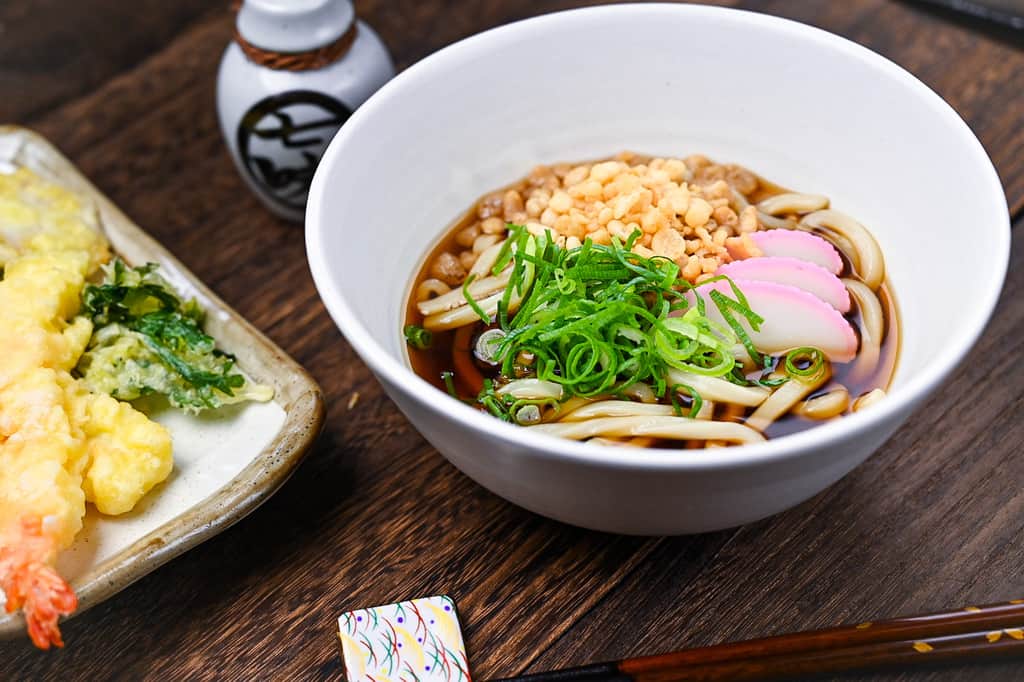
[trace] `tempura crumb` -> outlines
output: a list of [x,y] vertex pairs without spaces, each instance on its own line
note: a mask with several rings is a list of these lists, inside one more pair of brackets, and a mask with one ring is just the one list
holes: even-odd
[[725,241],[761,228],[756,211],[746,196],[758,190],[759,179],[743,167],[715,163],[700,155],[679,158],[648,158],[625,152],[610,160],[590,164],[538,166],[516,188],[499,191],[485,197],[478,205],[475,219],[460,230],[456,244],[467,249],[459,253],[442,252],[431,265],[431,276],[454,286],[461,282],[482,250],[504,236],[507,223],[524,224],[531,234],[551,233],[557,244],[571,249],[589,237],[596,244],[609,244],[614,237],[625,243],[634,233],[638,233],[632,250],[640,255],[665,257],[680,265],[682,276],[692,282],[732,260]]

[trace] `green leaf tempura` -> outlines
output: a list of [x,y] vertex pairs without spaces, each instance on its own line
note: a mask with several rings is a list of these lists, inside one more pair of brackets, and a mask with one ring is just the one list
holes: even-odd
[[234,368],[236,358],[216,348],[215,340],[202,330],[204,312],[195,300],[182,301],[166,281],[156,273],[157,265],[151,263],[131,269],[117,258],[105,270],[105,277],[99,285],[87,285],[83,292],[83,312],[94,322],[94,334],[76,369],[89,389],[127,401],[153,394],[165,395],[171,405],[191,413],[249,400],[266,401],[273,397],[273,390],[268,386],[253,384]]

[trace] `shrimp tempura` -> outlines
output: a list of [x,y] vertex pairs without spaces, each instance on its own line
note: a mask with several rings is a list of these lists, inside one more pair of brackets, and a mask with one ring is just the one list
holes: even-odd
[[120,513],[131,509],[140,497],[169,474],[173,462],[168,431],[132,408],[104,395],[92,395],[70,373],[92,335],[91,321],[77,316],[85,278],[109,256],[105,240],[89,222],[71,193],[43,182],[25,170],[9,176],[0,176],[0,338],[0,588],[7,612],[23,611],[32,641],[39,647],[62,646],[57,620],[77,608],[76,594],[54,568],[58,552],[70,545],[82,526],[87,494],[103,512]]
[[[58,254],[32,255],[7,263],[0,287],[0,486],[0,588],[5,593],[7,612],[23,609],[33,643],[43,648],[62,644],[56,623],[59,615],[69,613],[77,606],[73,592],[52,567],[58,550],[69,545],[81,527],[85,509],[85,496],[80,485],[87,462],[86,440],[82,429],[72,422],[69,395],[76,385],[66,366],[72,355],[69,345],[80,328],[67,326],[62,313],[73,309],[90,263],[78,251]],[[66,337],[65,329],[76,330]]]

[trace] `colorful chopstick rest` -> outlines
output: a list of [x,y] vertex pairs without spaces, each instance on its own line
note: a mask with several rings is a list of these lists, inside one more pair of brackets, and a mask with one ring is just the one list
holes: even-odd
[[346,612],[339,617],[338,626],[346,679],[351,682],[471,682],[465,647],[453,600],[446,596],[436,596]]

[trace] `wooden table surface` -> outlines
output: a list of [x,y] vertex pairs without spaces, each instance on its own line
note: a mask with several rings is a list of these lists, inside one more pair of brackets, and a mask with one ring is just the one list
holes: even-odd
[[[345,609],[440,593],[452,595],[459,605],[474,673],[479,679],[766,634],[1024,596],[1024,368],[1024,246],[1017,240],[1006,290],[986,335],[956,376],[870,460],[830,489],[791,511],[738,529],[692,537],[652,539],[613,536],[568,527],[525,512],[488,493],[453,468],[412,429],[330,322],[308,274],[301,229],[270,217],[243,186],[221,141],[214,110],[214,80],[219,57],[231,34],[231,17],[221,3],[207,0],[2,0],[0,21],[0,121],[33,126],[62,148],[99,187],[239,311],[306,366],[322,385],[328,402],[327,428],[304,464],[276,496],[247,519],[64,626],[67,649],[43,654],[22,641],[0,643],[0,679],[340,679],[335,619]],[[880,52],[920,77],[964,116],[995,160],[1017,225],[1024,205],[1024,57],[1019,36],[897,1],[815,2],[722,2],[787,16],[839,33]],[[570,0],[356,0],[359,13],[378,29],[402,67],[474,32],[533,14],[587,4]],[[1024,663],[847,677],[843,680],[1004,680],[1024,678]]]

